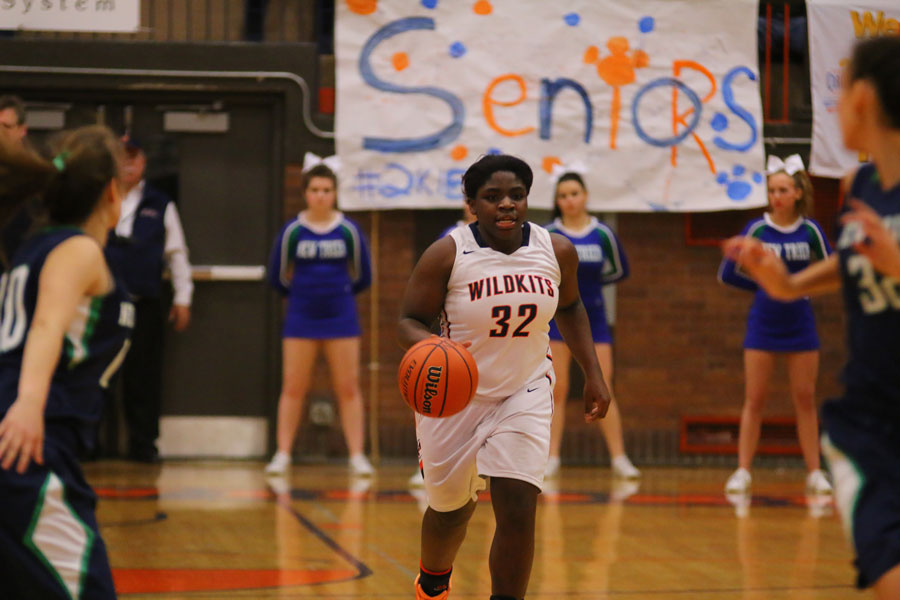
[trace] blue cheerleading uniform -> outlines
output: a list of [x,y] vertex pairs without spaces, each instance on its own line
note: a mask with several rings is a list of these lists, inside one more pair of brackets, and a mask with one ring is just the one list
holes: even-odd
[[[619,239],[611,229],[593,216],[589,225],[580,231],[572,231],[564,226],[559,218],[545,227],[551,232],[563,235],[573,243],[578,254],[579,264],[577,273],[579,292],[588,316],[594,343],[611,343],[612,338],[608,323],[602,289],[606,285],[621,281],[629,275],[629,268],[627,258]],[[554,321],[550,325],[550,340],[559,342],[563,339]]]
[[[843,398],[826,402],[822,409],[822,420],[827,433],[823,438],[823,450],[835,482],[835,498],[856,550],[857,584],[860,588],[872,585],[886,572],[900,563],[900,368],[900,282],[875,270],[868,258],[858,254],[852,246],[862,235],[857,224],[850,224],[838,232],[838,247],[843,296],[847,318],[848,359],[842,375],[845,391]],[[866,164],[859,169],[850,190],[850,197],[862,200],[879,214],[896,239],[900,239],[900,185],[884,191],[874,165]]]
[[340,213],[336,214],[334,221],[324,226],[310,224],[303,213],[284,226],[275,241],[271,256],[268,276],[270,284],[287,297],[288,301],[282,336],[287,338],[327,339],[358,337],[361,333],[354,295],[366,289],[371,284],[371,270],[369,254],[363,235],[357,224]]
[[[85,480],[77,457],[89,449],[104,400],[102,389],[124,358],[135,312],[122,283],[116,280],[113,290],[104,295],[83,299],[66,333],[56,369],[52,374],[45,409],[44,464],[32,462],[24,474],[0,469],[0,572],[4,595],[15,598],[116,598],[105,546],[100,536],[95,515],[96,495]],[[0,285],[0,413],[3,418],[17,397],[24,350],[38,300],[39,281],[46,258],[59,244],[83,232],[76,228],[62,227],[41,230],[22,244]]]
[[[812,307],[808,298],[787,302],[778,301],[769,296],[751,279],[743,274],[734,261],[724,258],[717,275],[721,283],[756,292],[748,316],[744,348],[778,352],[812,351],[820,348]],[[810,263],[824,258],[831,253],[831,248],[819,224],[810,218],[800,217],[791,225],[783,227],[774,223],[767,212],[761,217],[751,221],[743,228],[742,235],[754,237],[760,240],[766,247],[780,256],[792,274],[807,267]]]

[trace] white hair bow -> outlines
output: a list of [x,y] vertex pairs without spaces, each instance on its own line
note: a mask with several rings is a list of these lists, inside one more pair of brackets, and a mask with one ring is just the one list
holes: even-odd
[[336,155],[323,158],[311,152],[306,152],[304,157],[303,168],[303,172],[309,171],[310,169],[319,165],[324,165],[331,169],[332,172],[337,173],[341,167],[341,159]]
[[789,156],[783,160],[777,156],[771,155],[768,157],[766,173],[770,175],[783,171],[789,175],[793,175],[798,172],[806,169],[801,158],[797,153]]
[[567,165],[558,163],[553,165],[550,176],[551,184],[555,187],[561,176],[567,173],[576,173],[584,177],[588,172],[587,166],[582,161],[577,161]]

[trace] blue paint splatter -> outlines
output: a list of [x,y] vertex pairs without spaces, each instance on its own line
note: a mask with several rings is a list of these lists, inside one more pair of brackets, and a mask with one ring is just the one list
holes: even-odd
[[577,26],[580,22],[580,14],[572,12],[564,16],[564,20],[567,25],[572,26]]
[[467,50],[466,46],[462,42],[456,41],[449,48],[449,53],[453,58],[457,58],[461,57],[466,54]]
[[639,29],[641,33],[647,33],[652,32],[655,26],[655,21],[653,17],[647,16],[640,19],[639,24]]
[[421,0],[421,4],[426,8],[429,9],[433,9],[437,6],[438,0]]
[[[717,183],[724,186],[726,193],[731,200],[738,201],[742,201],[748,197],[753,191],[753,185],[741,178],[747,173],[746,168],[742,165],[735,165],[732,170],[735,179],[729,181],[728,175],[724,172],[717,174],[716,179]],[[755,171],[752,176],[752,181],[756,184],[762,183],[762,175]]]
[[758,172],[754,172],[752,176],[753,181],[757,184],[761,184],[762,183],[764,179],[762,174]]
[[711,125],[714,130],[718,132],[724,131],[728,126],[728,119],[724,114],[719,112],[715,114],[711,122]]
[[487,154],[490,155],[500,155],[504,153],[500,150],[501,149],[495,147],[492,147],[487,150]]

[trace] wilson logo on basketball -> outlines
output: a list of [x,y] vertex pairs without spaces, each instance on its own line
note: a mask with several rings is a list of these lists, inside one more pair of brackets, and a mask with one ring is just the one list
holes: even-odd
[[432,405],[431,400],[438,394],[438,385],[440,382],[443,370],[442,366],[430,366],[427,371],[425,386],[424,385],[422,412],[430,415]]
[[473,357],[465,347],[455,341],[435,336],[421,341],[411,347],[406,353],[400,363],[398,370],[398,387],[406,403],[418,414],[434,418],[448,417],[458,413],[465,408],[476,392],[478,384],[478,371]]

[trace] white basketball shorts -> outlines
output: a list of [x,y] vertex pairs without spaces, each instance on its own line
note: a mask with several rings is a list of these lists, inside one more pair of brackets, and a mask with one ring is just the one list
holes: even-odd
[[429,507],[437,511],[446,512],[456,510],[477,499],[477,493],[485,488],[485,477],[501,477],[525,481],[542,490],[543,475],[549,452],[550,430],[553,411],[553,371],[529,383],[504,400],[475,397],[460,413],[444,419],[415,415],[420,462],[422,466]]

